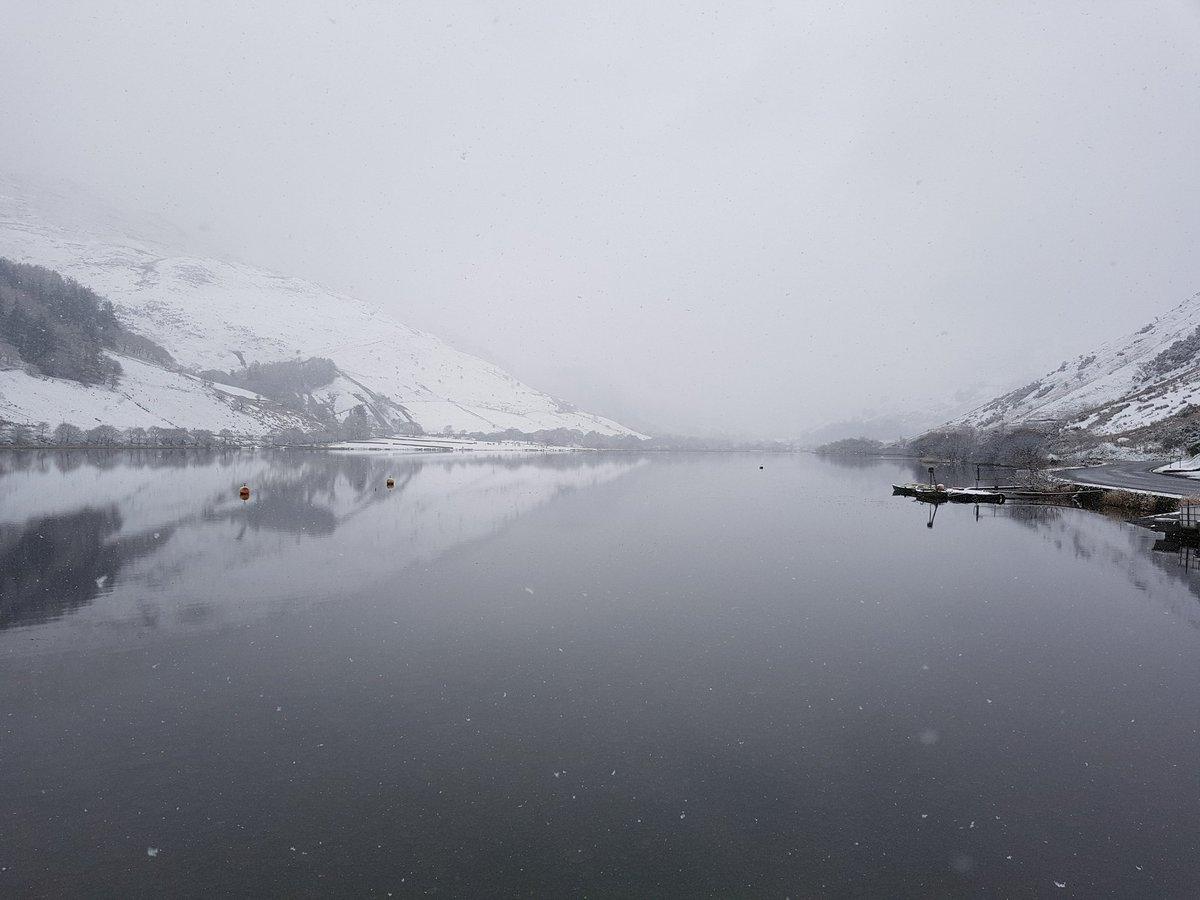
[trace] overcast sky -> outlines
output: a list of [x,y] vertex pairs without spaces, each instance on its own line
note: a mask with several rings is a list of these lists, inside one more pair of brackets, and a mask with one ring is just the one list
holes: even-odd
[[972,384],[1026,380],[1200,292],[1200,3],[1045,2],[698,3],[196,2],[1,2],[5,37],[0,55],[1,166],[11,172],[73,179],[131,208],[160,213],[186,230],[194,248],[305,276],[374,301],[400,319],[504,365],[533,385],[634,423],[683,432],[786,436],[849,412],[944,397]]

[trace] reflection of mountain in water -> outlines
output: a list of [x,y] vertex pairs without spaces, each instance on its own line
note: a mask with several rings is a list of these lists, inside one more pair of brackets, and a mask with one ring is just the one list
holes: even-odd
[[[1185,558],[1174,552],[1157,552],[1171,547],[1156,545],[1153,534],[1121,520],[1082,510],[1044,505],[1007,504],[1001,507],[980,507],[980,517],[1007,520],[1029,528],[1059,550],[1076,558],[1102,564],[1112,571],[1123,575],[1133,587],[1194,627],[1200,628],[1200,606],[1181,596],[1178,589],[1182,584],[1194,598],[1200,598],[1200,575],[1193,557]],[[1144,565],[1148,558],[1154,568]]]
[[[287,603],[331,597],[385,580],[403,586],[405,568],[433,559],[455,546],[488,536],[521,515],[567,492],[611,481],[645,461],[629,455],[574,454],[495,457],[339,455],[312,452],[197,456],[168,453],[36,453],[7,455],[0,475],[0,621],[6,626],[33,624],[86,608],[88,616],[111,621],[151,621],[179,626],[225,621],[270,603]],[[235,492],[244,480],[252,486],[252,499],[243,503]],[[395,489],[385,487],[387,476],[395,478]],[[102,592],[105,602],[87,607]]]
[[819,456],[823,462],[841,469],[866,469],[880,467],[888,463],[880,457],[865,455],[841,455],[833,454],[827,455],[823,454]]
[[0,629],[49,621],[91,602],[103,591],[112,589],[124,564],[152,552],[169,537],[169,530],[152,535],[129,536],[119,540],[113,540],[121,525],[120,514],[114,505],[104,508],[85,508],[70,515],[35,519],[22,526],[0,525]]

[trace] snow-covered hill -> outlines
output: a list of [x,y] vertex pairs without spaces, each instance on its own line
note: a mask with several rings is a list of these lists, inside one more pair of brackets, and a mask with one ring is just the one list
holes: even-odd
[[982,427],[1050,422],[1064,427],[1086,429],[1097,435],[1116,435],[1154,424],[1200,404],[1200,293],[1133,333],[1109,342],[1093,351],[1063,363],[1060,367],[1027,385],[1003,395],[954,420],[951,424]]
[[[187,371],[228,370],[251,364],[312,357],[332,358],[342,374],[319,393],[342,414],[361,402],[386,409],[395,423],[413,422],[429,432],[567,429],[613,434],[635,433],[612,420],[584,412],[526,385],[498,367],[453,348],[435,336],[407,327],[362,301],[307,281],[224,260],[183,255],[151,239],[131,236],[109,216],[81,215],[78,222],[64,223],[61,209],[9,181],[0,180],[0,257],[45,266],[73,278],[114,303],[121,323],[163,345]],[[148,423],[116,415],[124,407],[103,388],[64,387],[11,369],[0,373],[0,418],[94,425],[96,418],[117,426]],[[212,427],[219,419],[236,432],[260,433],[279,426],[278,417],[262,416],[252,400],[235,411],[226,393],[178,374],[169,418],[182,427]],[[126,366],[122,385],[150,417],[168,418],[157,392],[167,372],[142,382],[145,367]]]
[[129,357],[114,355],[124,370],[117,387],[89,386],[70,380],[29,375],[20,368],[0,369],[0,419],[27,425],[68,423],[86,429],[105,423],[121,429],[137,427],[206,429],[215,433],[228,429],[235,434],[259,434],[278,428],[303,427],[309,423],[268,400],[235,387],[212,383],[182,372],[175,372]]

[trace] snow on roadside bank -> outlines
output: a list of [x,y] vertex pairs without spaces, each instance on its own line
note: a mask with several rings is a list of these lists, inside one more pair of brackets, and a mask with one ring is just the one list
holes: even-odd
[[1154,472],[1162,474],[1175,474],[1191,478],[1200,479],[1200,454],[1180,459],[1154,469]]

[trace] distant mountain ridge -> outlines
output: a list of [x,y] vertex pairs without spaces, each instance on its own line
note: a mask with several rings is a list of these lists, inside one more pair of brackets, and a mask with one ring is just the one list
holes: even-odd
[[176,371],[147,372],[147,365],[120,361],[125,372],[115,395],[104,387],[59,383],[10,368],[0,372],[0,418],[15,421],[66,421],[90,427],[100,421],[120,427],[168,423],[183,427],[228,428],[240,433],[261,433],[284,426],[304,427],[305,420],[236,387],[215,385],[197,374],[314,357],[332,360],[338,373],[315,393],[340,416],[364,405],[384,427],[431,432],[568,429],[612,435],[638,434],[613,420],[579,410],[525,384],[493,364],[457,350],[433,335],[408,327],[358,299],[304,280],[225,260],[184,255],[153,240],[129,235],[105,214],[81,214],[80,223],[63,224],[62,208],[70,208],[69,198],[53,197],[54,214],[42,216],[38,195],[0,179],[0,257],[47,267],[74,279],[113,303],[120,324],[164,347],[179,365]]
[[857,414],[828,422],[808,430],[800,436],[800,440],[811,447],[846,438],[864,438],[887,442],[911,438],[967,412],[1013,383],[994,380],[963,384],[955,391],[917,400],[912,398],[899,402],[879,403]]
[[950,425],[988,428],[1039,423],[1086,431],[1099,436],[1114,436],[1143,429],[1200,407],[1200,292],[1134,332],[1106,343],[1091,352],[1079,355],[1032,382],[996,398],[951,421]]

